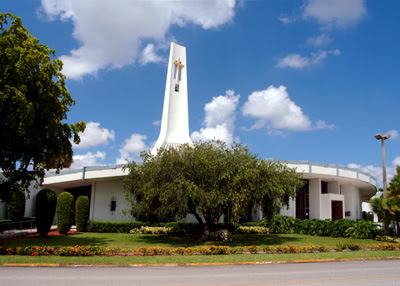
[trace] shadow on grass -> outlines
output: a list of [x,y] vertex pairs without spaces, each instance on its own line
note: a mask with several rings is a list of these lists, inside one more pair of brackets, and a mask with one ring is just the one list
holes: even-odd
[[211,244],[216,245],[239,246],[264,245],[278,245],[295,243],[301,240],[298,237],[288,236],[280,234],[271,234],[267,235],[263,234],[258,235],[256,234],[249,234],[245,235],[232,235],[232,241],[228,242],[210,241],[202,241],[200,236],[183,236],[161,235],[143,235],[135,239],[137,243],[143,242],[143,245],[155,245],[173,247],[189,247],[211,245]]
[[85,245],[89,245],[106,246],[111,240],[107,239],[107,238],[86,236],[85,234],[76,234],[72,235],[50,235],[45,238],[41,238],[41,237],[37,235],[32,237],[28,237],[9,239],[5,241],[4,245],[5,247],[16,246],[50,246],[57,247],[66,246]]

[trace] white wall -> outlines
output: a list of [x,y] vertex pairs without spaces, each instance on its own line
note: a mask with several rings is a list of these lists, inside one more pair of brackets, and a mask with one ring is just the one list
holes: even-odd
[[323,220],[328,219],[332,219],[332,201],[341,201],[343,205],[343,213],[342,215],[344,219],[344,195],[329,193],[327,194],[321,194],[321,202],[320,219]]
[[319,219],[320,217],[320,208],[321,202],[320,204],[321,190],[321,180],[320,178],[316,178],[314,179],[310,179],[309,182],[309,203],[310,213],[309,218],[312,219],[316,218]]
[[345,211],[350,211],[352,215],[344,217],[345,218],[353,220],[357,220],[362,218],[361,206],[362,202],[361,195],[359,189],[355,186],[347,184],[342,184],[341,187],[341,191],[345,198]]
[[285,206],[282,207],[280,211],[280,215],[295,217],[296,217],[296,198],[292,199],[291,197],[289,200],[289,208],[288,208]]
[[[93,182],[92,186],[91,201],[91,205],[90,220],[111,221],[133,221],[132,217],[128,215],[126,216],[122,213],[124,209],[128,209],[128,204],[125,199],[125,195],[123,185],[123,179],[114,179],[116,180],[98,181]],[[110,205],[113,196],[116,201],[116,210],[113,212],[110,211]]]

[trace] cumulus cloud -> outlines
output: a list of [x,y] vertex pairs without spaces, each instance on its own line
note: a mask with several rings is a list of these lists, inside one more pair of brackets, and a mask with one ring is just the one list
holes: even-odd
[[156,62],[161,59],[156,54],[154,45],[147,42],[161,43],[165,42],[169,28],[173,25],[185,26],[191,22],[205,29],[215,28],[232,21],[235,14],[236,0],[230,0],[222,1],[218,0],[162,1],[143,1],[121,0],[115,2],[107,0],[42,0],[42,11],[51,21],[59,18],[64,21],[71,20],[74,27],[73,36],[78,42],[80,46],[76,49],[71,50],[69,55],[64,55],[60,57],[64,64],[63,72],[68,78],[79,79],[86,75],[96,75],[100,69],[119,68],[134,63],[140,58],[141,63]]
[[155,54],[154,48],[154,44],[148,44],[144,49],[142,53],[142,57],[140,58],[140,62],[143,66],[144,65],[148,63],[157,63],[162,61],[162,57],[159,56]]
[[71,168],[78,168],[86,166],[94,166],[105,165],[103,164],[98,162],[98,160],[102,161],[105,159],[106,153],[104,152],[98,151],[94,154],[91,152],[81,155],[74,155],[73,158],[73,162],[71,166]]
[[116,164],[125,164],[126,160],[131,161],[138,158],[139,157],[141,152],[150,149],[145,143],[146,138],[148,137],[146,135],[138,134],[133,134],[129,137],[131,138],[126,139],[119,150],[120,154],[120,157],[116,159]]
[[302,15],[304,19],[309,20],[309,19],[316,20],[324,29],[343,28],[341,29],[351,27],[355,25],[361,21],[367,14],[367,12],[365,0],[318,0],[308,0],[305,5],[303,11]]
[[334,55],[336,56],[340,54],[340,51],[337,49],[333,50],[327,51],[322,50],[316,53],[312,53],[310,57],[304,57],[298,54],[290,54],[283,58],[279,59],[277,65],[276,63],[276,67],[281,68],[289,68],[300,69],[314,66],[321,65],[326,58],[330,55]]
[[399,136],[399,132],[396,130],[391,130],[387,132],[387,133],[391,135],[391,138],[390,139],[394,140],[398,138]]
[[202,124],[206,127],[200,129],[200,131],[196,131],[191,134],[191,138],[193,141],[204,140],[210,140],[214,139],[223,141],[229,144],[233,143],[234,139],[234,134],[235,124],[234,126],[236,108],[237,108],[239,101],[240,95],[235,95],[233,90],[228,90],[225,95],[219,95],[218,97],[214,97],[211,102],[207,103],[204,108],[205,112],[205,118]]
[[318,129],[332,129],[335,125],[327,125],[324,121],[320,120],[313,124],[310,120],[308,116],[304,115],[302,109],[290,99],[285,86],[274,87],[272,85],[265,90],[254,92],[248,96],[248,99],[242,109],[243,116],[249,116],[257,119],[256,123],[249,129],[258,129],[266,127],[269,134],[275,134],[284,135],[284,130],[293,131],[300,131]]
[[84,132],[79,134],[81,141],[79,145],[73,144],[73,148],[81,149],[98,146],[99,145],[105,145],[109,144],[110,141],[114,141],[115,137],[115,131],[104,128],[101,128],[99,122],[89,122],[86,124],[86,128]]
[[[372,175],[377,180],[378,186],[382,186],[383,184],[383,174],[382,167],[377,167],[372,165],[362,166],[358,164],[352,163],[348,164],[349,169],[350,168],[357,169],[361,171]],[[400,157],[397,157],[393,162],[393,167],[387,167],[386,169],[387,179],[388,185],[395,174],[396,176],[395,161],[398,158],[400,162]]]
[[329,44],[333,41],[331,37],[326,33],[323,33],[316,37],[311,37],[307,40],[307,44],[318,48],[324,46],[325,46]]
[[392,161],[392,165],[395,167],[400,166],[400,156],[398,156]]

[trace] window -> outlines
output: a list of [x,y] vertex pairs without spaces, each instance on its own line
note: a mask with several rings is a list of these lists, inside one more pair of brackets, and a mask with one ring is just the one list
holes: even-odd
[[327,194],[328,192],[328,183],[324,181],[321,181],[321,194]]

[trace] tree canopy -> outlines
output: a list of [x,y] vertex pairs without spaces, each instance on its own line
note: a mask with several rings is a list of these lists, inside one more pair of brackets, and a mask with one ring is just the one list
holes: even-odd
[[5,178],[0,180],[0,198],[6,201],[10,200],[11,192],[19,187],[26,189],[32,181],[40,181],[43,177],[46,169],[54,168],[58,171],[72,162],[72,147],[70,137],[76,145],[80,140],[78,132],[83,132],[86,124],[82,121],[75,124],[68,124],[64,122],[67,118],[69,107],[75,104],[66,88],[65,81],[66,77],[61,73],[63,63],[55,57],[55,51],[50,49],[47,45],[40,44],[38,39],[32,36],[23,25],[21,18],[8,13],[0,13],[0,145],[0,168]]
[[302,186],[303,182],[300,174],[282,164],[260,159],[249,151],[248,147],[241,144],[235,144],[229,147],[220,141],[198,142],[192,146],[182,144],[179,148],[160,149],[155,157],[148,152],[140,154],[143,162],[139,164],[132,162],[127,165],[129,173],[124,182],[127,199],[131,205],[130,214],[137,218],[151,218],[161,220],[166,218],[179,219],[192,214],[202,226],[204,219],[208,228],[212,228],[229,209],[232,221],[236,221],[257,204],[261,206],[264,216],[270,217],[278,212],[282,206],[288,205],[290,197],[295,197],[295,186]]

